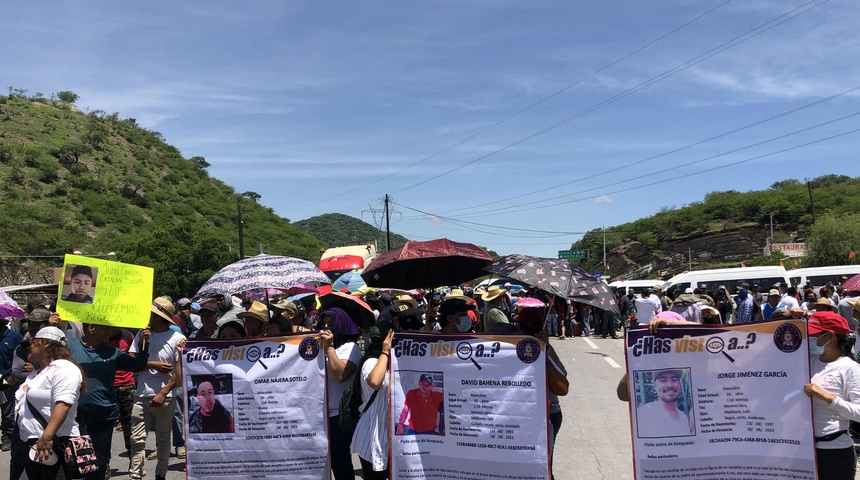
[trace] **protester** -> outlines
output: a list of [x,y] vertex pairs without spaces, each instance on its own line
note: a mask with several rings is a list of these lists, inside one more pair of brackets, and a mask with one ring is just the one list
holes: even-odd
[[509,322],[508,318],[501,309],[502,303],[504,299],[505,290],[497,286],[491,286],[481,297],[486,303],[483,318],[483,328],[486,333],[503,333],[515,331],[516,327]]
[[190,334],[189,338],[198,339],[208,339],[217,338],[219,319],[218,300],[210,298],[199,301],[200,307],[199,313],[201,320],[201,327],[197,330]]
[[555,479],[552,469],[554,454],[554,446],[563,421],[562,409],[558,397],[567,395],[569,388],[566,369],[554,349],[550,344],[548,335],[544,328],[543,314],[539,308],[525,308],[519,314],[516,319],[521,331],[544,341],[546,348],[546,370],[549,401],[548,420],[548,425],[550,433],[550,446],[549,444],[551,478]]
[[[63,468],[66,480],[77,477],[72,471],[72,465],[65,463],[61,443],[72,436],[80,436],[80,431],[76,419],[80,394],[86,390],[86,381],[81,369],[76,363],[65,346],[66,342],[65,334],[56,327],[44,327],[37,332],[31,342],[29,360],[31,364],[41,366],[38,370],[32,371],[16,394],[15,409],[20,436],[26,446],[21,453],[24,457],[26,475],[29,480],[55,480],[59,469]],[[28,456],[31,449],[35,451],[33,460]],[[49,462],[55,455],[57,459],[55,463]]]
[[192,312],[192,302],[187,298],[181,298],[175,304],[178,318],[180,318],[181,327],[183,332],[186,336],[190,336],[195,331],[202,327],[202,322],[200,316],[197,314]]
[[765,320],[771,319],[773,313],[780,305],[780,291],[776,289],[771,289],[768,294],[768,298],[767,302],[763,305],[762,310],[762,318]]
[[[849,433],[849,421],[860,421],[860,365],[843,355],[843,348],[847,342],[849,330],[847,321],[836,313],[827,311],[813,313],[808,320],[809,345],[812,377],[810,383],[804,387],[804,392],[812,399],[813,421],[816,444],[817,472],[819,480],[854,480],[857,460],[853,441]],[[860,317],[860,308],[854,303],[854,318]]]
[[11,448],[11,438],[13,434],[14,426],[14,406],[13,401],[15,397],[15,385],[9,383],[13,362],[14,353],[18,344],[22,342],[23,336],[17,331],[9,327],[9,318],[0,318],[0,375],[2,375],[2,385],[4,387],[0,393],[4,397],[0,411],[2,411],[2,422],[0,422],[0,430],[2,430],[2,451],[9,451]]
[[388,400],[390,385],[389,365],[390,361],[390,352],[395,332],[388,321],[380,321],[370,331],[370,343],[360,365],[360,382],[362,403],[360,407],[361,415],[355,429],[350,447],[351,452],[359,456],[363,480],[387,480],[389,476],[389,435],[391,418]]
[[659,299],[653,292],[642,291],[640,298],[635,298],[634,303],[636,310],[636,320],[638,324],[648,324],[662,309]]
[[247,334],[243,325],[238,321],[231,321],[221,325],[218,330],[217,338],[221,340],[234,340],[246,338]]
[[185,337],[170,328],[174,307],[167,297],[158,297],[152,302],[149,326],[151,333],[149,340],[137,339],[130,348],[130,355],[135,356],[144,351],[152,352],[146,369],[139,373],[135,401],[132,411],[132,429],[129,479],[140,480],[144,477],[144,447],[150,426],[154,426],[156,441],[157,462],[155,472],[155,480],[164,480],[167,472],[170,450],[172,421],[175,409],[173,390],[180,382],[179,362],[179,344]]
[[[78,419],[85,424],[87,433],[91,438],[97,461],[98,469],[85,475],[86,480],[104,480],[110,458],[112,438],[116,423],[119,418],[118,400],[114,388],[114,382],[117,371],[138,372],[146,368],[149,357],[147,350],[143,349],[136,357],[108,344],[112,330],[111,326],[85,323],[83,338],[68,340],[68,350],[86,376],[88,384],[87,391],[79,398],[79,412]],[[139,336],[144,339],[149,338],[150,332],[144,329]]]
[[321,313],[320,322],[322,328],[321,335],[327,363],[327,382],[331,469],[336,480],[351,480],[355,478],[350,453],[352,434],[341,430],[338,419],[340,400],[357,371],[361,360],[361,351],[357,343],[360,333],[356,324],[345,311],[339,308],[329,308]]
[[[134,402],[135,395],[135,374],[129,371],[117,370],[114,381],[114,388],[118,402],[119,414],[119,422],[123,432],[124,446],[126,451],[131,451],[131,414]],[[110,345],[128,353],[134,340],[134,335],[127,330],[116,327],[111,328],[111,336],[108,342]]]
[[472,327],[472,318],[468,315],[468,311],[476,307],[459,298],[453,298],[444,301],[439,308],[438,320],[441,327],[441,334],[453,334],[470,332]]
[[[270,321],[269,310],[263,303],[254,300],[246,312],[239,313],[237,316],[244,324],[240,334],[243,339],[246,335],[250,337],[261,337],[265,335],[267,325]],[[220,339],[226,325],[221,325],[219,332]]]

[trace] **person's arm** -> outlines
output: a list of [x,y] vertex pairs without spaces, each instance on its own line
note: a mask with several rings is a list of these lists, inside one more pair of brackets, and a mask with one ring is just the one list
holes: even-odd
[[618,399],[622,401],[629,402],[630,399],[629,394],[629,377],[627,373],[625,373],[619,382],[616,388],[616,392]]
[[651,320],[649,324],[649,330],[652,334],[656,333],[660,326],[664,325],[667,326],[695,325],[700,325],[696,323],[684,320],[675,320],[656,317]]
[[174,388],[180,384],[181,374],[181,368],[179,362],[177,362],[170,380],[165,385],[150,402],[150,405],[156,407],[161,406],[166,400],[168,394],[173,391]]
[[[400,414],[398,422],[396,426],[396,433],[400,435],[404,434],[405,430],[405,424],[409,414],[409,408],[408,401],[406,401]],[[407,395],[408,398],[408,392]]]
[[[149,367],[149,360],[148,343],[146,343],[147,348],[141,352],[129,353],[117,348],[119,355],[117,359],[117,369],[132,372],[139,372]],[[151,333],[148,328],[141,330],[138,336],[144,339],[149,340]],[[136,337],[133,341],[137,341]]]
[[328,361],[328,367],[330,375],[336,383],[342,383],[346,381],[356,373],[358,368],[356,364],[347,359],[340,359],[337,354],[336,350],[333,346],[333,334],[329,331],[324,331],[320,333],[325,347],[325,351]]
[[817,398],[829,404],[832,409],[844,418],[855,421],[860,421],[860,366],[852,365],[845,373],[843,380],[844,381],[843,390],[847,395],[848,399],[843,399],[825,391],[819,386],[813,383],[807,384],[804,388],[804,392],[811,397]]
[[35,445],[37,451],[35,460],[38,462],[42,460],[46,460],[51,454],[53,450],[53,440],[57,432],[67,418],[71,405],[64,402],[58,401],[53,408],[44,431],[37,441]]
[[365,383],[374,390],[376,390],[381,386],[384,381],[385,375],[387,372],[390,359],[390,350],[394,335],[394,330],[389,330],[388,334],[383,343],[382,352],[376,364],[368,375]]
[[548,388],[555,394],[559,396],[567,395],[569,391],[569,382],[567,378],[567,373],[561,361],[554,350],[549,343],[546,343],[547,355],[547,364],[546,368],[547,372]]
[[[26,361],[27,351],[20,345],[16,347],[11,369],[10,376],[14,383],[18,385],[22,384],[26,379],[30,372],[34,371],[34,367],[32,363]],[[18,356],[19,349],[23,350],[24,357]]]

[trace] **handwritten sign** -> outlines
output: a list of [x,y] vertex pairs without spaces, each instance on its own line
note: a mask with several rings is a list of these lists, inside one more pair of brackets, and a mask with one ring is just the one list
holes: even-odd
[[82,322],[134,328],[143,328],[148,324],[152,302],[153,268],[74,255],[65,255],[63,273],[58,292],[57,311],[63,319]]

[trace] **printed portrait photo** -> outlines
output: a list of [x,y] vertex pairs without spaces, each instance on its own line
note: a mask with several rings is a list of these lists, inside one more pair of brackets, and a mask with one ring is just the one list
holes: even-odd
[[654,438],[695,436],[695,425],[690,368],[686,367],[634,372],[634,390],[638,438]]
[[231,433],[235,432],[233,410],[234,406],[232,374],[196,374],[186,376],[186,390],[189,400],[188,430],[189,434],[218,434]]
[[67,264],[64,273],[61,300],[71,302],[89,304],[93,303],[98,272],[98,268],[90,266],[82,265]]
[[400,371],[401,389],[395,392],[393,413],[395,422],[395,435],[445,435],[444,407],[443,372],[429,371]]

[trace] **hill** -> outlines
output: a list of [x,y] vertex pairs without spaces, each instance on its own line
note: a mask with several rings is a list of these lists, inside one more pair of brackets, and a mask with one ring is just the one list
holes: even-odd
[[[0,218],[0,254],[5,258],[3,283],[16,283],[8,263],[22,264],[21,259],[7,257],[24,256],[37,263],[32,257],[56,257],[76,248],[89,255],[117,252],[116,259],[155,267],[157,293],[188,294],[194,283],[238,257],[237,204],[242,201],[244,211],[244,243],[250,246],[245,253],[253,254],[261,242],[265,252],[316,260],[322,242],[256,202],[260,196],[252,192],[241,193],[209,175],[204,157],[185,158],[178,149],[166,143],[160,133],[141,128],[134,119],[119,119],[119,114],[100,111],[81,112],[72,104],[78,96],[68,91],[48,99],[40,94],[28,97],[25,91],[10,89],[10,96],[0,96],[0,179],[4,193],[0,201],[4,214]],[[190,274],[191,279],[165,278],[170,267]],[[191,244],[208,247],[196,256],[186,248]],[[164,259],[175,261],[166,267]],[[49,260],[52,267],[58,260]]]
[[[339,213],[329,213],[294,222],[293,224],[313,236],[324,242],[327,248],[359,244],[376,241],[379,251],[385,250],[386,242],[386,236],[385,232],[359,219]],[[391,249],[397,248],[408,242],[407,238],[391,232]]]
[[[733,190],[708,192],[701,202],[695,202],[682,208],[664,207],[658,214],[606,229],[608,275],[612,277],[637,278],[665,276],[690,269],[736,267],[741,265],[778,264],[782,256],[763,257],[762,253],[772,229],[774,243],[802,241],[808,237],[813,226],[813,203],[809,202],[811,189],[817,225],[825,218],[840,218],[860,212],[860,178],[832,175],[825,175],[805,183],[792,179],[775,182],[769,189],[761,191],[739,192]],[[604,232],[596,229],[585,234],[572,248],[590,250],[591,260],[581,263],[588,271],[601,270]],[[794,263],[786,262],[786,268],[794,267]],[[801,266],[815,266],[807,262]]]

